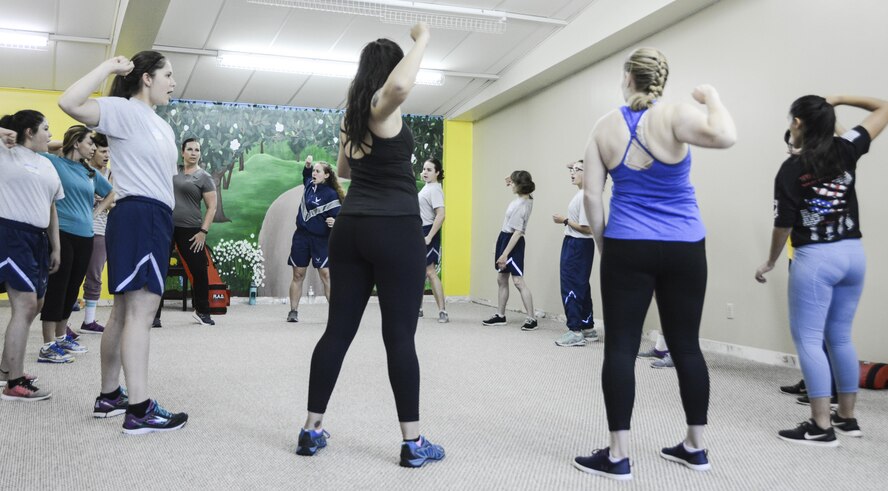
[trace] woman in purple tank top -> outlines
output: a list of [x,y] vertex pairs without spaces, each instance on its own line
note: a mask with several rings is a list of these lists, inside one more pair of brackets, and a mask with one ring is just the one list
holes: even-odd
[[[706,113],[689,103],[656,103],[662,95],[670,68],[663,54],[654,48],[640,48],[631,53],[624,64],[623,93],[627,105],[602,117],[592,130],[585,156],[584,206],[601,256],[601,286],[604,322],[606,329],[602,384],[610,433],[610,447],[574,460],[574,466],[585,472],[625,481],[632,477],[628,453],[630,423],[635,393],[634,368],[644,321],[652,297],[655,292],[663,332],[674,360],[687,424],[687,437],[675,447],[662,448],[660,456],[698,471],[710,469],[702,437],[708,410],[709,388],[708,370],[699,346],[698,336],[706,284],[705,232],[690,179],[690,144],[710,148],[728,148],[736,141],[735,125],[713,86],[702,85],[693,90],[693,98],[705,107]],[[614,181],[609,218],[605,227],[602,194],[607,174]]]

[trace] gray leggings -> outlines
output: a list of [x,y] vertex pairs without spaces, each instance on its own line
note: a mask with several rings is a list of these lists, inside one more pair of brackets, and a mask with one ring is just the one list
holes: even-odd
[[107,257],[105,245],[105,235],[95,235],[93,239],[93,247],[91,256],[83,285],[84,295],[84,300],[99,300],[102,286],[102,273]]

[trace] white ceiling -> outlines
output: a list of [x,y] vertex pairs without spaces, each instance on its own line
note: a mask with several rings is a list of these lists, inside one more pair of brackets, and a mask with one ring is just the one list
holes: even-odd
[[[343,108],[349,80],[343,79],[220,68],[211,52],[221,50],[355,61],[363,44],[380,37],[390,37],[406,49],[412,45],[407,26],[385,24],[368,17],[251,4],[244,0],[171,0],[153,45],[166,48],[178,85],[174,96],[178,98],[332,108]],[[0,28],[48,32],[67,40],[53,40],[47,52],[0,48],[0,87],[62,90],[112,53],[118,23],[127,0],[0,0]],[[510,19],[505,34],[494,34],[445,30],[435,30],[422,64],[426,68],[465,73],[499,75],[559,30],[561,26]],[[467,77],[447,76],[443,87],[417,86],[403,109],[408,113],[445,115],[480,93],[492,80]],[[423,0],[428,3],[489,9],[569,21],[597,0]],[[199,50],[202,54],[181,53],[183,49]]]

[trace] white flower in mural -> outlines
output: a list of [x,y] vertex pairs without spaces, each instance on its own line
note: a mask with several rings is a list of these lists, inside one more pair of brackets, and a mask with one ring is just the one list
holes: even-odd
[[189,129],[190,128],[189,125],[184,125],[182,130],[187,132]]
[[317,124],[322,125],[323,125],[323,119],[318,119],[317,122]]
[[275,131],[278,132],[283,132],[284,130],[284,126],[279,122],[275,124]]
[[235,152],[239,149],[241,145],[238,139],[235,139],[230,142],[230,149]]
[[175,116],[177,114],[177,110],[176,109],[172,109],[170,112],[170,115]]
[[415,155],[411,155],[411,163],[416,163],[417,160]]
[[233,128],[238,129],[238,125],[239,124],[235,123],[233,124]]
[[[220,274],[227,283],[245,288],[251,283],[255,283],[259,287],[265,286],[263,281],[266,277],[263,254],[257,243],[246,240],[231,241],[222,239],[217,245],[213,252]],[[251,238],[255,238],[255,234],[251,234]]]
[[204,127],[205,130],[209,130],[210,129],[210,125],[209,124],[205,124]]

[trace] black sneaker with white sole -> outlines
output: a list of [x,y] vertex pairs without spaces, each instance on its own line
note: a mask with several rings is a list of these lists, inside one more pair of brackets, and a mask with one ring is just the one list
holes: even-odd
[[486,326],[502,325],[506,325],[506,317],[498,314],[494,314],[493,316],[489,318],[482,321],[482,324]]
[[778,435],[780,439],[794,443],[813,446],[830,447],[836,447],[840,445],[836,438],[834,429],[832,427],[825,429],[820,428],[812,419],[799,424],[795,429],[778,431]]
[[211,326],[216,325],[209,314],[200,313],[195,310],[192,314],[192,318],[199,324],[206,326]]
[[521,328],[521,330],[526,331],[536,330],[538,327],[538,323],[536,319],[527,318]]
[[807,395],[807,390],[804,379],[801,379],[797,384],[784,386],[780,386],[780,391],[785,394],[794,395]]
[[856,418],[843,418],[838,415],[836,411],[831,414],[831,424],[835,431],[841,434],[853,437],[863,437],[862,432],[857,422]]

